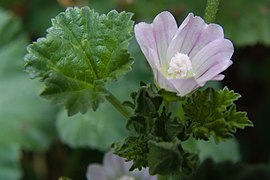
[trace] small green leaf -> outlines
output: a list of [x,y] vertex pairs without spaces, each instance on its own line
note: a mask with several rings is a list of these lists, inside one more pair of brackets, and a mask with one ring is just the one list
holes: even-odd
[[155,174],[166,175],[179,171],[179,169],[182,163],[183,158],[181,154],[180,153],[179,149],[180,141],[179,143],[167,142],[159,142],[149,141],[148,143],[149,149],[148,160],[149,170],[150,174],[154,175]]
[[151,112],[153,114],[157,113],[157,112],[159,109],[163,100],[161,96],[153,91],[153,87],[149,83],[148,85],[142,84],[141,88],[136,93],[135,100],[134,98],[135,104],[135,110],[134,110],[136,114],[139,114],[147,116],[151,116]]
[[196,139],[201,139],[208,140],[210,136],[214,137],[216,141],[220,141],[227,138],[231,137],[232,133],[236,133],[236,128],[243,128],[246,126],[252,126],[251,120],[249,121],[244,112],[237,112],[234,103],[240,96],[240,95],[229,90],[226,87],[222,90],[216,91],[211,88],[207,88],[206,90],[200,91],[187,98],[187,101],[183,108],[187,118],[191,123],[189,127],[191,132]]
[[131,93],[131,97],[132,97],[134,102],[133,103],[129,102],[124,103],[127,104],[133,104],[135,115],[128,119],[127,127],[129,130],[133,130],[135,133],[142,134],[149,134],[153,126],[156,117],[158,117],[158,112],[163,101],[162,96],[153,91],[153,87],[149,84],[147,85],[143,83],[141,83],[141,85],[140,89],[136,92]]
[[129,161],[133,161],[133,164],[129,171],[131,171],[137,168],[140,170],[143,168],[148,167],[147,155],[149,151],[147,141],[148,143],[148,138],[144,136],[140,136],[136,137],[134,136],[130,136],[121,141],[113,144],[112,146],[114,149],[114,153],[124,158]]
[[132,14],[123,12],[119,13],[114,10],[105,15],[100,15],[87,7],[82,8],[69,8],[64,12],[61,13],[52,20],[52,27],[48,29],[46,38],[41,38],[27,47],[28,53],[25,57],[26,64],[25,68],[32,78],[38,78],[45,83],[46,87],[42,94],[44,97],[48,98],[57,103],[65,105],[69,115],[73,115],[79,112],[85,113],[88,108],[96,109],[99,103],[103,101],[106,95],[105,88],[106,83],[113,80],[131,70],[131,65],[133,61],[127,49],[129,41],[132,37],[133,20],[131,21]]

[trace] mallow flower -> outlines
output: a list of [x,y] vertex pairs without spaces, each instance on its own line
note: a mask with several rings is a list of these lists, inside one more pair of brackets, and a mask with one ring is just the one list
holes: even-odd
[[173,16],[170,12],[165,11],[156,16],[152,24],[149,24],[142,22],[135,25],[135,36],[141,49],[153,71],[155,80],[158,86],[168,91],[174,92],[180,96],[184,96],[197,88],[203,86],[207,81],[214,80],[221,80],[225,77],[220,73],[226,69],[232,64],[231,57],[234,51],[233,45],[231,41],[224,38],[223,28],[219,25],[211,23],[209,24],[205,23],[203,19],[190,13],[188,15],[182,23],[179,28]]
[[88,166],[88,169],[86,174],[87,180],[157,180],[157,176],[151,176],[149,175],[148,168],[145,168],[140,171],[136,169],[135,170],[130,172],[129,170],[132,165],[132,161],[125,161],[125,159],[115,155],[110,151],[105,154],[103,161],[103,166],[98,164],[92,164]]

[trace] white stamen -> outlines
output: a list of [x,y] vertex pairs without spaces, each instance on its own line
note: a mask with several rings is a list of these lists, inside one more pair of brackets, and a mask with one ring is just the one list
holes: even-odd
[[125,175],[120,178],[117,180],[135,180],[135,178],[131,176]]
[[195,75],[192,71],[192,65],[189,57],[188,56],[188,55],[177,52],[174,57],[173,56],[169,64],[168,75],[172,78],[187,78],[191,77]]

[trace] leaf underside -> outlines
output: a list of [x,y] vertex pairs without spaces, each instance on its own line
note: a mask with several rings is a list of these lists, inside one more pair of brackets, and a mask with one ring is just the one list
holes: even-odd
[[46,31],[48,32],[46,38],[40,38],[35,42],[29,45],[27,49],[28,53],[25,57],[26,64],[25,69],[32,78],[38,78],[45,83],[46,87],[42,94],[46,98],[50,99],[56,103],[65,105],[69,115],[73,115],[79,112],[86,113],[88,108],[96,109],[99,103],[103,101],[106,94],[105,83],[111,81],[131,70],[131,66],[133,61],[127,49],[129,41],[132,37],[133,20],[131,20],[132,14],[123,12],[119,13],[115,10],[111,11],[106,15],[100,15],[87,7],[82,8],[69,8],[64,12],[61,13],[52,20],[52,26]]

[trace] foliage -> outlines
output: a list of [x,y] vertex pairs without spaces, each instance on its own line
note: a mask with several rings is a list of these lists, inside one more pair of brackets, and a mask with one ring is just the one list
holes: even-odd
[[84,147],[88,147],[105,151],[110,147],[111,143],[122,138],[126,135],[124,128],[123,119],[118,112],[117,112],[106,102],[100,105],[99,110],[95,111],[89,110],[86,114],[82,115],[83,114],[77,114],[71,117],[66,116],[66,111],[62,111],[59,115],[56,122],[56,126],[59,134],[60,139],[71,147],[76,148]]
[[130,13],[112,11],[105,15],[99,15],[89,8],[68,8],[64,13],[60,13],[52,22],[53,26],[49,28],[46,38],[39,39],[28,47],[28,53],[25,57],[26,64],[25,68],[32,78],[38,78],[45,83],[46,87],[41,95],[51,100],[56,103],[65,105],[70,116],[79,112],[86,113],[89,108],[96,110],[100,102],[103,102],[106,95],[105,83],[114,79],[130,70],[130,67],[133,61],[127,50],[128,43],[132,36],[131,32],[133,25],[131,18],[132,14]]
[[[176,177],[186,178],[191,177],[193,173],[196,169],[199,161],[195,151],[189,151],[183,148],[182,143],[188,139],[188,137],[193,136],[197,139],[209,140],[210,136],[214,137],[216,141],[224,140],[230,137],[236,130],[236,128],[242,128],[253,125],[247,118],[245,113],[236,111],[234,102],[240,97],[239,94],[229,91],[226,87],[222,90],[215,90],[211,88],[196,92],[185,98],[177,98],[171,93],[167,93],[163,90],[159,91],[151,84],[141,83],[141,88],[136,92],[131,93],[132,101],[124,102],[124,104],[134,109],[134,115],[129,118],[127,124],[127,129],[131,132],[129,137],[113,145],[115,153],[133,162],[132,170],[136,168],[149,167],[150,174],[155,174],[166,175],[170,174]],[[184,117],[174,116],[169,112],[168,100],[177,101],[182,105]],[[177,107],[181,108],[181,105]]]
[[40,87],[36,82],[30,81],[26,75],[22,72],[23,61],[22,60],[25,53],[25,47],[27,43],[25,33],[23,33],[20,21],[10,13],[0,10],[0,15],[1,19],[0,24],[0,35],[2,37],[0,44],[0,90],[2,93],[0,96],[0,126],[1,124],[0,139],[1,146],[0,155],[0,179],[19,179],[22,175],[21,169],[19,163],[21,152],[20,154],[21,149],[40,152],[48,149],[55,136],[55,131],[53,122],[55,113],[55,108],[41,101],[36,93]]
[[253,126],[252,122],[246,117],[246,113],[242,112],[237,112],[235,104],[232,103],[237,100],[240,96],[240,95],[229,90],[225,87],[223,90],[215,91],[211,88],[207,88],[206,90],[199,92],[195,93],[186,99],[188,100],[183,107],[183,109],[189,121],[191,121],[190,130],[196,139],[203,139],[208,140],[211,135],[218,141],[231,137],[232,133],[236,133],[236,128],[243,128],[246,126]]

